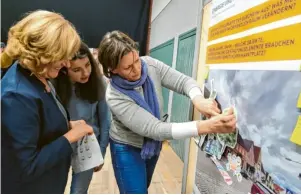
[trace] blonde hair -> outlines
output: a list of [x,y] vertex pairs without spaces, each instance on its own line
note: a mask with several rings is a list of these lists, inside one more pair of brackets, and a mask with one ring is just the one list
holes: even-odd
[[0,54],[1,69],[2,68],[7,68],[12,65],[13,61],[14,60],[10,57],[4,52]]
[[81,41],[73,25],[60,14],[48,11],[38,10],[30,13],[16,24],[10,28],[8,35],[8,42],[4,52],[10,57],[14,59],[18,59],[20,64],[25,68],[29,69],[33,73],[40,75],[42,75],[48,71],[45,65],[62,60],[68,60],[72,58],[79,49]]

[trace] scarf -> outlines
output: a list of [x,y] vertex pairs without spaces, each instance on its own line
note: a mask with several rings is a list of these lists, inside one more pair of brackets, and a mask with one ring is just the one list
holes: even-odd
[[[149,112],[154,116],[160,120],[160,114],[158,101],[153,82],[148,75],[148,68],[146,63],[141,59],[141,77],[139,80],[132,82],[122,78],[118,75],[113,75],[111,81],[111,85],[116,89],[122,93],[126,95],[136,102],[135,103]],[[144,142],[142,147],[141,154],[142,159],[150,159],[155,155],[159,155],[161,150],[162,144],[160,141],[157,141],[150,138],[144,137]],[[144,99],[139,92],[134,89],[141,86],[143,87]]]

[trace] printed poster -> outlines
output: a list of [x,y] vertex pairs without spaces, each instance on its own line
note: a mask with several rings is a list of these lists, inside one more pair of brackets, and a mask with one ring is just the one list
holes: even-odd
[[233,134],[218,135],[214,134],[202,136],[194,140],[198,147],[195,180],[195,193],[275,193],[288,194],[301,193],[301,146],[299,137],[301,130],[301,111],[300,107],[301,77],[301,0],[213,0],[211,4],[211,14],[207,36],[206,66],[210,70],[204,86],[217,95],[216,99],[221,110],[234,106],[237,116],[237,133]]

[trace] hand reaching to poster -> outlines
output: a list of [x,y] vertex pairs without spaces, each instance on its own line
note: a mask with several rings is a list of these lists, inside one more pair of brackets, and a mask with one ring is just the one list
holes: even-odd
[[217,115],[207,120],[203,121],[198,121],[197,124],[198,131],[199,135],[211,133],[230,133],[235,132],[236,126],[236,118],[234,113],[233,108],[230,108],[227,113]]
[[212,99],[205,99],[203,96],[199,95],[195,97],[194,98],[192,101],[195,108],[202,114],[208,118],[211,118],[212,116],[216,116],[220,114],[221,112],[216,101]]

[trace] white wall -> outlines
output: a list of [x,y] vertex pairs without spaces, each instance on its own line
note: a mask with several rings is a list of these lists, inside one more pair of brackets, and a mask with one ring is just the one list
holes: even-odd
[[153,5],[151,20],[152,21],[158,16],[163,9],[167,6],[170,1],[171,3],[171,0],[153,0]]
[[[167,5],[161,12],[152,22],[151,26],[150,49],[151,49],[187,31],[197,27],[198,8],[200,0],[171,0]],[[157,3],[153,3],[153,10],[159,10],[155,7],[161,5]]]

